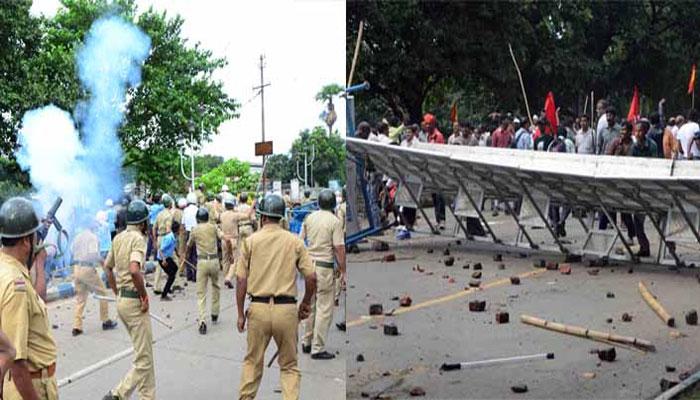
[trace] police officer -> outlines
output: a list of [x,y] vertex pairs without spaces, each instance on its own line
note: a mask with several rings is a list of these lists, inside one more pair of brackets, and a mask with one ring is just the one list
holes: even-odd
[[236,208],[238,212],[250,215],[250,219],[247,221],[243,221],[239,223],[239,231],[240,241],[244,241],[248,237],[254,232],[255,220],[252,207],[248,203],[248,193],[242,192],[239,197],[239,203],[237,208]]
[[152,331],[149,313],[149,301],[144,278],[141,269],[145,262],[146,249],[147,245],[146,240],[149,212],[146,204],[140,200],[130,201],[127,210],[127,229],[115,237],[112,247],[105,262],[105,266],[109,283],[117,298],[117,311],[131,338],[135,355],[132,367],[119,384],[106,396],[103,400],[121,400],[128,399],[134,390],[138,390],[138,399],[143,400],[155,399],[155,377],[152,347]]
[[[336,198],[337,204],[335,213],[341,224],[343,235],[345,238],[346,228],[346,215],[347,211],[346,206],[346,192],[344,187],[342,191],[336,191]],[[340,273],[340,269],[336,269],[335,272],[336,283],[335,284],[335,305],[338,306],[339,304],[339,298],[342,291],[341,279]]]
[[[244,359],[238,399],[244,400],[255,399],[263,373],[264,354],[271,337],[279,349],[279,362],[283,400],[295,400],[299,398],[300,374],[297,363],[297,336],[298,322],[308,317],[312,298],[315,291],[316,279],[311,260],[301,240],[279,226],[279,221],[284,217],[285,205],[281,196],[274,194],[266,196],[260,203],[257,210],[262,222],[262,229],[251,236],[241,243],[241,253],[236,266],[237,285],[236,294],[238,317],[237,325],[239,332],[243,332],[248,320],[247,351]],[[305,291],[303,299],[297,311],[297,287],[296,282],[297,270],[305,277]],[[251,295],[251,302],[248,310],[244,313],[245,294]]]
[[14,197],[6,201],[0,208],[0,241],[2,245],[0,252],[0,325],[0,331],[4,332],[15,350],[14,363],[3,380],[4,400],[34,399],[51,400],[58,399],[58,391],[55,377],[57,348],[51,332],[46,305],[39,295],[30,278],[29,270],[33,265],[37,270],[37,279],[44,279],[44,265],[46,258],[46,251],[37,246],[37,231],[41,226],[30,200]]
[[197,205],[200,206],[204,205],[207,199],[206,198],[205,190],[206,192],[206,186],[203,182],[198,185],[198,189],[194,191],[197,201]]
[[[155,238],[155,251],[157,260],[162,259],[158,256],[158,252],[161,246],[162,239],[172,231],[172,227],[173,217],[171,209],[173,201],[169,195],[165,194],[162,198],[162,204],[164,209],[158,213],[154,225],[153,223],[152,237]],[[162,295],[162,290],[161,281],[163,273],[160,263],[156,263],[156,267],[154,283],[154,294]]]
[[319,194],[318,199],[320,210],[314,212],[307,216],[302,225],[301,238],[307,241],[309,253],[313,260],[318,283],[318,289],[312,307],[311,314],[305,325],[305,332],[302,342],[302,352],[311,354],[311,358],[323,360],[332,359],[336,356],[324,350],[328,332],[333,316],[333,309],[335,301],[335,290],[334,257],[337,262],[340,273],[341,287],[345,283],[345,255],[344,236],[341,223],[334,213],[336,204],[335,196],[332,190],[324,189]]
[[220,215],[221,224],[221,228],[224,238],[222,244],[224,284],[229,288],[233,288],[231,280],[235,272],[235,260],[238,249],[239,231],[239,224],[242,222],[249,222],[250,218],[248,214],[235,211],[234,206],[235,200],[231,194],[226,193],[223,198],[224,203],[226,210]]
[[209,280],[211,280],[212,288],[211,319],[213,323],[217,322],[220,309],[220,286],[219,282],[220,264],[217,249],[217,242],[223,236],[214,224],[209,222],[209,211],[204,207],[200,207],[197,213],[196,217],[198,224],[193,228],[188,240],[186,252],[189,252],[192,248],[196,246],[197,252],[197,262],[196,281],[199,315],[199,334],[206,334],[207,330],[206,319],[206,295]]
[[177,243],[174,259],[175,263],[180,266],[178,269],[175,282],[173,286],[173,290],[182,290],[184,284],[183,280],[184,272],[184,263],[181,263],[180,257],[184,257],[186,245],[186,231],[184,227],[183,211],[187,205],[186,199],[182,198],[178,198],[176,205],[172,210],[173,222],[177,222],[180,226],[176,237]]
[[[72,262],[76,304],[74,315],[74,320],[72,332],[72,336],[77,336],[83,333],[83,316],[88,295],[91,291],[102,296],[107,296],[108,292],[103,282],[98,273],[98,269],[102,270],[102,258],[100,253],[98,236],[92,231],[98,222],[94,221],[92,227],[87,228],[82,231],[75,237],[71,247]],[[100,318],[102,322],[102,330],[108,330],[113,329],[117,326],[116,322],[109,319],[108,312],[108,304],[106,300],[100,300]]]

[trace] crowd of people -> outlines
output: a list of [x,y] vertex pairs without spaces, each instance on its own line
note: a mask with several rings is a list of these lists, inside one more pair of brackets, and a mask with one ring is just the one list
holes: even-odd
[[[497,112],[490,113],[479,125],[468,121],[451,120],[450,135],[443,134],[438,127],[436,116],[430,113],[425,114],[420,123],[403,123],[397,118],[385,119],[373,125],[365,121],[359,123],[355,137],[386,144],[410,147],[417,142],[463,146],[476,146],[523,150],[599,155],[644,157],[683,160],[700,159],[700,116],[696,110],[692,110],[687,114],[668,117],[664,115],[665,98],[659,101],[657,110],[649,115],[636,115],[621,119],[616,109],[603,99],[597,102],[593,121],[588,113],[579,115],[558,109],[552,114],[544,111],[531,117]],[[370,173],[371,185],[385,216],[393,214],[399,228],[398,239],[408,238],[416,219],[416,208],[394,206],[398,183],[390,177]],[[637,239],[639,246],[638,257],[650,256],[649,243],[644,230],[645,214],[623,214],[621,219],[627,231],[629,241]],[[553,205],[548,212],[549,222],[556,236],[566,236],[565,223],[571,211],[570,207]],[[445,229],[445,197],[440,193],[432,193],[432,200],[435,212],[435,233]],[[467,218],[467,233],[474,235],[484,235],[483,227],[477,218]],[[491,210],[495,216],[503,206],[495,198],[491,203]],[[609,221],[602,212],[599,219],[599,229],[607,229]],[[513,204],[516,211],[519,204]]]

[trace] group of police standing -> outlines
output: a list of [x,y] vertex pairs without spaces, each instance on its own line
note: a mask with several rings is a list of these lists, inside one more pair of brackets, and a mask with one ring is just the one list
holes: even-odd
[[[297,357],[299,321],[306,320],[301,350],[317,360],[333,359],[335,355],[324,349],[340,287],[345,286],[344,204],[337,204],[335,193],[327,189],[320,192],[318,199],[320,209],[306,217],[299,237],[285,229],[286,208],[292,205],[289,197],[269,193],[253,208],[247,204],[247,196],[241,194],[237,208],[235,197],[226,191],[206,202],[201,189],[176,202],[168,194],[158,201],[157,213],[142,200],[132,200],[125,208],[125,229],[115,235],[107,252],[102,251],[92,225],[77,236],[72,247],[76,303],[73,336],[82,335],[82,316],[89,291],[105,297],[109,293],[96,272],[103,266],[109,286],[116,297],[117,314],[131,338],[134,349],[133,365],[126,375],[103,399],[128,399],[135,390],[139,399],[155,399],[155,377],[149,297],[144,273],[151,246],[157,262],[153,291],[168,302],[171,291],[187,284],[178,280],[187,267],[195,271],[196,288],[199,314],[198,331],[207,334],[206,298],[209,282],[212,287],[211,322],[216,323],[219,317],[220,275],[224,275],[224,284],[232,289],[235,275],[238,332],[247,331],[247,347],[239,390],[239,399],[255,399],[262,375],[265,351],[271,339],[277,344],[283,399],[299,399],[300,378]],[[3,399],[58,399],[58,390],[55,377],[57,351],[48,320],[44,266],[47,252],[37,232],[52,221],[40,221],[30,200],[17,197],[6,201],[0,208],[0,292],[0,373],[3,377]],[[103,329],[114,329],[118,324],[108,318],[107,304],[103,298],[99,307]],[[5,343],[15,356],[9,357],[7,371],[3,370],[3,350]],[[304,296],[298,302],[297,276],[303,276]],[[163,272],[168,278],[161,288]]]

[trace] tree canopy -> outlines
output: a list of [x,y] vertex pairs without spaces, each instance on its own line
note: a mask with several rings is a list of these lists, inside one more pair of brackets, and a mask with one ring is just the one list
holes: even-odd
[[[300,174],[303,169],[304,153],[307,152],[311,158],[311,146],[315,146],[315,159],[313,163],[313,178],[316,184],[323,186],[327,186],[329,180],[339,180],[341,184],[345,182],[345,141],[336,134],[327,135],[323,127],[318,126],[310,130],[305,130],[300,133],[298,138],[293,142],[291,152],[291,160],[295,172],[297,160],[300,160]],[[308,185],[312,186],[311,175],[310,173]]]
[[218,193],[224,183],[228,185],[231,192],[251,191],[255,191],[260,178],[260,174],[251,172],[249,163],[240,161],[236,159],[230,159],[203,175],[196,179],[196,184],[204,183],[208,191],[214,193]]
[[508,48],[510,42],[520,67],[532,113],[541,111],[547,91],[553,91],[559,104],[573,108],[574,112],[582,112],[586,96],[594,90],[596,99],[606,97],[618,107],[626,110],[635,84],[641,92],[643,111],[650,112],[661,97],[667,98],[667,108],[680,112],[690,108],[690,98],[686,92],[691,65],[697,61],[700,48],[700,32],[694,22],[700,14],[700,3],[639,1],[627,2],[549,1],[491,2],[481,1],[459,2],[430,2],[410,0],[401,2],[347,2],[347,68],[351,63],[360,21],[365,23],[355,82],[369,81],[372,89],[356,96],[357,113],[360,118],[376,120],[390,113],[417,122],[423,112],[431,111],[445,118],[453,101],[458,101],[460,116],[472,117],[496,110],[526,112],[517,76]]

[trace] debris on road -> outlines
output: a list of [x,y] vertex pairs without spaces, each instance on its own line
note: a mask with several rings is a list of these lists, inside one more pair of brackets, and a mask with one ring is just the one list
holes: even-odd
[[634,337],[620,335],[592,330],[582,327],[553,322],[527,315],[521,315],[520,319],[522,323],[557,332],[587,338],[598,341],[605,341],[628,345],[640,348],[644,350],[655,351],[655,347],[650,341]]
[[451,257],[447,257],[444,261],[445,266],[453,266],[455,261],[454,257],[450,256]]
[[400,300],[400,306],[403,307],[407,307],[411,306],[412,302],[412,300],[410,296],[402,296]]
[[511,279],[510,280],[511,284],[515,285],[519,285],[520,283],[520,278],[517,276],[513,276],[509,278]]
[[494,366],[497,365],[538,360],[550,360],[554,359],[554,353],[542,353],[533,355],[517,356],[476,361],[453,363],[443,363],[440,368],[441,371],[446,371],[466,369],[476,367]]
[[529,390],[528,389],[527,385],[523,385],[516,385],[511,387],[511,390],[515,393],[525,393]]
[[502,263],[498,265],[498,269],[501,270],[505,270],[506,268],[505,264]]
[[418,397],[425,396],[426,394],[425,390],[423,388],[419,387],[415,387],[410,390],[410,395],[413,397]]
[[473,288],[479,288],[481,284],[482,283],[478,280],[472,280],[469,282],[469,286]]
[[685,315],[686,323],[689,325],[697,325],[698,323],[698,315],[696,310],[689,310]]
[[480,279],[482,276],[482,272],[480,271],[476,271],[471,274],[472,278],[476,279]]
[[425,269],[421,268],[420,265],[416,265],[413,269],[414,271],[421,272],[419,273],[425,272]]
[[671,380],[665,379],[667,378],[662,378],[660,382],[660,387],[662,392],[664,392],[670,389],[679,384],[679,381]]
[[447,248],[443,251],[443,255],[445,256],[449,256],[450,254],[450,252],[448,248]]
[[560,273],[564,275],[570,275],[571,273],[571,266],[568,264],[561,264],[559,268]]
[[586,379],[594,379],[596,377],[596,373],[594,372],[586,372],[582,374],[582,377]]
[[671,373],[676,371],[676,368],[672,366],[666,365],[665,368],[666,372]]
[[382,304],[371,304],[369,310],[369,315],[373,316],[374,315],[382,315],[383,313],[383,308]]
[[482,270],[482,268],[483,268],[481,263],[475,263],[473,266],[473,270]]
[[365,360],[364,356],[362,355],[364,354],[358,354],[356,357],[356,361],[359,362],[364,362]]
[[509,313],[507,312],[497,312],[496,315],[496,322],[499,324],[504,324],[509,322]]
[[466,264],[461,267],[464,269],[468,269],[470,268],[470,264]]
[[613,318],[607,318],[606,321],[606,323],[610,324],[613,323]]
[[591,269],[587,270],[587,273],[592,276],[594,276],[598,275],[599,271],[599,269]]
[[383,257],[383,262],[395,262],[396,260],[395,254],[391,253],[392,254],[388,254]]
[[615,298],[615,294],[612,292],[607,292],[606,297],[609,298]]
[[449,283],[451,284],[456,282],[454,278],[450,277],[448,280],[448,284]]
[[607,349],[600,349],[592,350],[591,352],[597,354],[599,359],[602,361],[611,362],[615,361],[616,357],[616,351],[614,347],[611,347]]
[[432,249],[428,249],[427,252],[429,254],[431,254],[435,251]]
[[472,312],[481,312],[485,311],[486,305],[486,301],[480,300],[469,301],[469,310]]
[[497,262],[501,262],[502,260],[502,255],[500,254],[496,254],[493,258],[494,261]]
[[623,313],[621,320],[624,322],[631,322],[632,320],[632,316],[628,313]]
[[544,259],[540,259],[539,261],[533,263],[533,267],[536,268],[545,268],[546,266],[546,262]]
[[675,320],[663,307],[656,299],[653,295],[644,284],[644,283],[640,281],[638,286],[640,293],[646,302],[652,309],[664,322],[667,326],[671,327],[675,327]]
[[557,270],[559,266],[558,263],[551,261],[546,263],[546,269],[549,270]]
[[385,323],[383,327],[384,335],[393,336],[397,336],[399,335],[398,328],[394,323]]

